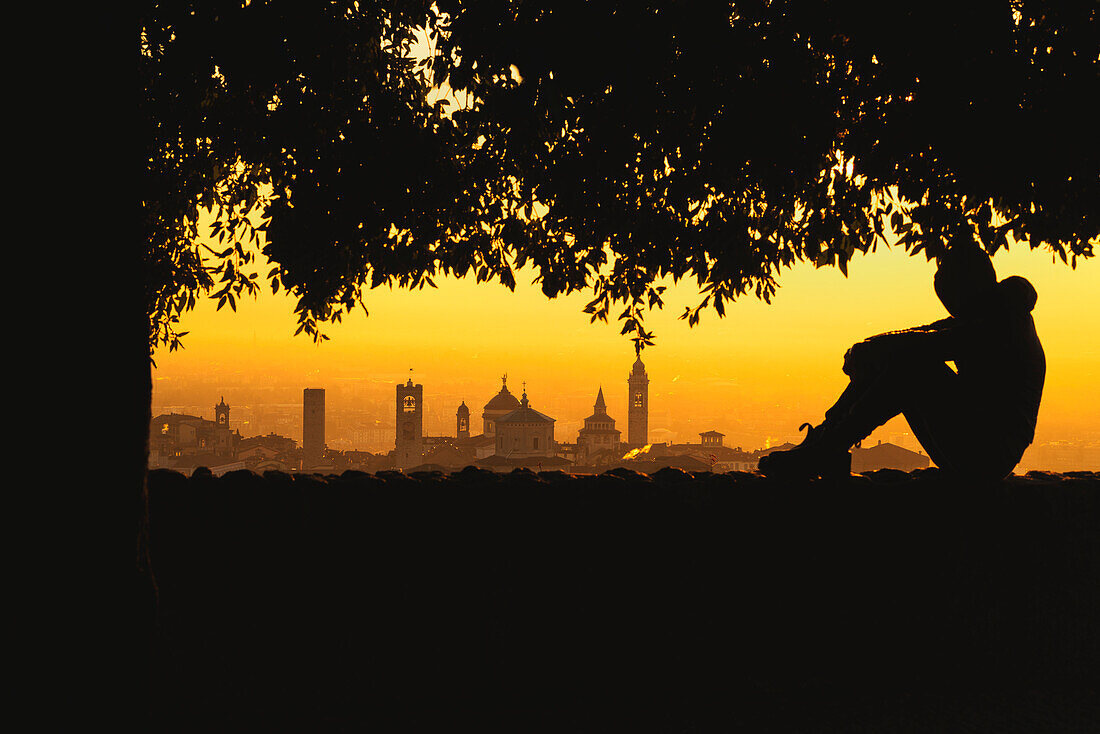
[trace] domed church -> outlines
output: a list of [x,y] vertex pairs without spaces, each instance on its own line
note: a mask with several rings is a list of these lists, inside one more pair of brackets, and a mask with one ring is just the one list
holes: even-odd
[[554,419],[530,407],[525,390],[516,409],[496,419],[496,455],[514,459],[530,457],[551,457],[554,452]]
[[507,374],[503,374],[502,379],[502,388],[484,407],[483,416],[483,435],[491,437],[496,436],[496,424],[499,419],[519,408],[521,404],[507,388]]

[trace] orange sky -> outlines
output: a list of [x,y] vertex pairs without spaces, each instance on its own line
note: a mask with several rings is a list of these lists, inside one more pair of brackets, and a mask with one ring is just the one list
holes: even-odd
[[[360,311],[325,331],[332,339],[320,346],[294,333],[293,301],[282,293],[239,302],[236,313],[205,300],[182,320],[186,349],[156,354],[154,409],[164,406],[157,393],[203,378],[192,399],[181,401],[177,390],[171,402],[213,406],[222,391],[253,378],[293,385],[299,400],[301,387],[333,387],[336,380],[362,379],[393,399],[392,384],[410,375],[425,386],[425,401],[432,409],[425,429],[433,434],[448,433],[457,401],[464,398],[475,414],[499,387],[503,371],[517,395],[525,380],[532,405],[558,419],[557,440],[572,441],[602,384],[611,414],[625,433],[626,377],[634,358],[632,345],[615,324],[589,324],[583,294],[548,300],[521,272],[514,294],[499,284],[478,284],[472,279],[437,280],[439,288],[416,291],[367,291],[369,318]],[[797,426],[803,421],[817,422],[847,381],[839,368],[845,348],[867,335],[933,321],[946,315],[931,289],[934,264],[882,246],[875,254],[854,257],[846,279],[838,270],[801,264],[781,275],[779,292],[770,306],[749,296],[730,306],[724,319],[709,311],[694,329],[678,318],[684,306],[698,302],[695,290],[688,282],[668,288],[665,310],[651,315],[647,325],[657,333],[656,345],[643,353],[651,381],[651,429],[670,429],[679,441],[693,440],[696,432],[714,428],[728,435],[726,444],[756,448],[798,438]],[[1033,314],[1049,360],[1037,441],[1100,441],[1100,264],[1080,262],[1076,271],[1020,244],[993,258],[999,277],[1021,274],[1033,282],[1040,296]],[[900,417],[872,436],[917,448]],[[329,410],[341,408],[330,393]]]

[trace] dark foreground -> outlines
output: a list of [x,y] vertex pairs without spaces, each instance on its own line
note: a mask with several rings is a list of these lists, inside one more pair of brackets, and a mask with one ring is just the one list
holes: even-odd
[[217,480],[157,471],[150,476],[152,550],[159,596],[150,678],[155,731],[412,731],[599,732],[622,731],[1100,731],[1100,508],[1100,475],[1013,478],[992,487],[959,486],[935,471],[786,486],[752,475],[690,475],[667,469],[654,476],[499,475],[469,470],[451,477],[348,474],[326,478],[238,472]]

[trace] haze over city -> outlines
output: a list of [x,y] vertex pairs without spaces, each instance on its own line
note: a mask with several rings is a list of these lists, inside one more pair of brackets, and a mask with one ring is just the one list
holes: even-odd
[[[331,339],[319,345],[300,335],[294,338],[294,300],[282,294],[239,299],[236,312],[203,299],[181,322],[185,349],[157,351],[152,413],[180,412],[212,418],[213,407],[223,395],[232,406],[231,427],[246,437],[274,432],[302,442],[302,388],[324,388],[327,393],[327,443],[330,449],[384,452],[394,447],[394,385],[411,377],[424,386],[424,434],[453,436],[455,411],[463,400],[476,415],[498,389],[504,372],[517,392],[524,382],[533,407],[556,418],[555,440],[573,441],[602,386],[611,417],[626,421],[626,378],[634,358],[633,346],[614,323],[588,322],[586,293],[545,299],[527,272],[519,272],[514,293],[499,285],[447,278],[419,291],[377,289],[366,293],[369,318],[360,312],[323,330]],[[853,258],[847,278],[835,268],[816,269],[804,262],[781,274],[779,291],[770,305],[748,295],[730,306],[724,319],[708,312],[693,329],[677,316],[700,300],[692,283],[668,284],[664,310],[651,312],[646,325],[656,333],[656,344],[642,351],[650,378],[650,442],[689,442],[708,429],[725,433],[725,445],[753,450],[799,440],[799,424],[817,420],[846,381],[839,360],[847,346],[869,335],[934,321],[945,314],[930,285],[936,264],[894,248]],[[1093,261],[1084,261],[1074,270],[1020,244],[993,257],[999,276],[1024,275],[1040,294],[1034,316],[1049,364],[1035,441],[1015,471],[1100,469],[1100,327],[1085,314],[1100,312],[1100,276]],[[873,433],[868,442],[887,441],[917,452],[921,447],[900,415]]]

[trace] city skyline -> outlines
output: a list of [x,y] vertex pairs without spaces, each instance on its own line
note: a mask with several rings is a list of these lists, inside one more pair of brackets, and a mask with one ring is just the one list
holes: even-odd
[[[664,467],[721,472],[757,470],[757,462],[773,448],[787,448],[791,444],[754,450],[724,445],[725,434],[712,429],[698,432],[698,440],[677,440],[667,433],[652,440],[648,435],[648,381],[644,363],[637,358],[628,377],[628,440],[624,440],[613,416],[609,415],[602,385],[597,391],[590,415],[585,418],[574,442],[555,432],[556,419],[533,408],[523,381],[519,399],[508,389],[506,372],[502,377],[499,391],[474,415],[463,400],[455,411],[453,431],[430,435],[424,431],[424,386],[409,379],[395,385],[394,424],[379,431],[382,443],[392,435],[392,448],[370,451],[327,445],[326,389],[304,387],[300,406],[302,437],[301,443],[273,431],[265,435],[242,435],[241,426],[248,427],[249,420],[230,421],[231,407],[222,398],[215,407],[215,421],[182,412],[157,413],[152,419],[150,463],[155,468],[169,468],[189,474],[202,466],[218,475],[237,470],[338,473],[350,469],[375,472],[394,469],[405,472],[431,470],[456,471],[470,466],[504,473],[520,466],[539,470],[558,469],[584,474],[620,468],[651,472]],[[929,456],[879,439],[877,446],[852,449],[853,465],[857,471],[892,468],[908,471],[929,467]]]
[[[382,444],[392,444],[396,423],[390,418],[394,408],[392,393],[387,401],[383,395],[397,383],[365,377],[339,379],[337,388],[319,386],[305,389],[326,391],[327,434],[334,439],[325,443],[340,449],[378,450]],[[231,427],[245,435],[263,435],[289,425],[291,429],[281,434],[303,443],[302,388],[292,385],[279,385],[271,390],[287,398],[273,403],[251,400],[233,406],[236,414],[230,421]],[[531,392],[531,404],[561,415],[558,423],[573,432],[583,427],[584,415],[590,412],[594,394],[603,391],[609,414],[626,424],[628,414],[629,390],[625,385],[619,390],[610,390],[605,383],[595,384],[592,390],[579,389],[565,394],[541,395]],[[474,416],[474,427],[482,407],[478,400],[485,395],[494,395],[487,382],[469,391],[433,391],[425,384],[425,435],[436,436],[454,432],[455,412],[462,404],[468,405]],[[712,412],[689,415],[678,415],[666,409],[650,430],[650,443],[674,440],[699,433],[692,428],[706,424],[706,430],[721,429],[734,432],[743,419],[723,417]],[[368,416],[389,431],[389,439],[375,440],[373,447],[357,443],[331,426],[332,418],[339,416]],[[153,413],[171,412],[186,413],[205,418],[212,408],[199,403],[155,401]],[[216,379],[211,382],[219,387],[191,388],[201,392],[223,390],[225,381]],[[237,392],[256,395],[257,389],[245,387]],[[773,443],[771,435],[762,438],[761,448]],[[348,388],[349,383],[371,392]],[[292,392],[300,395],[297,401],[292,399]],[[756,435],[743,430],[741,435]]]
[[[389,392],[390,398],[364,402],[357,407],[326,411],[320,434],[332,437],[323,443],[330,451],[365,451],[381,455],[394,450],[398,421],[389,420],[399,403],[392,397],[394,385],[400,391],[402,383],[374,379],[378,390]],[[292,439],[304,449],[304,414],[307,410],[305,395],[319,391],[322,405],[342,402],[328,400],[328,390],[324,387],[298,389],[299,401],[270,404],[256,403],[236,405],[236,416],[229,421],[229,427],[247,438],[275,434]],[[765,450],[791,439],[766,436],[761,440],[750,440],[757,435],[741,426],[731,431],[729,425],[741,422],[686,415],[676,416],[666,415],[647,438],[650,444],[692,443],[702,433],[717,430],[728,438],[726,446],[751,451]],[[1020,474],[1033,469],[1057,471],[1100,467],[1100,439],[1087,437],[1083,440],[1037,440],[1026,452],[1017,469]],[[431,438],[443,438],[456,436],[456,413],[465,405],[471,432],[479,433],[482,410],[496,393],[489,394],[483,407],[481,397],[465,398],[450,394],[436,393],[417,382],[416,388],[425,388],[419,399],[423,414],[422,435]],[[561,396],[548,396],[537,404],[557,417],[558,431],[555,440],[559,445],[578,441],[586,419],[560,413],[559,409],[566,403]],[[890,443],[913,452],[923,453],[923,449],[903,421],[895,419],[873,433],[864,444]],[[629,393],[627,389],[606,391],[601,383],[597,388],[601,402],[605,396],[620,393],[617,399],[608,400],[607,412],[612,419],[623,421],[628,414]],[[188,413],[205,418],[207,411],[200,406],[167,405],[154,403],[154,413]],[[587,399],[581,394],[568,396],[571,404]],[[263,407],[269,408],[265,419],[256,420],[256,412],[264,413]],[[357,401],[345,392],[344,397],[354,406]],[[344,382],[365,382],[367,378]]]
[[[579,431],[596,389],[604,386],[609,411],[626,425],[627,395],[625,381],[635,354],[615,324],[588,323],[583,293],[549,300],[519,277],[515,291],[467,280],[440,280],[438,290],[367,292],[371,316],[358,315],[326,330],[332,339],[319,345],[293,333],[293,302],[281,294],[241,300],[235,313],[203,300],[182,320],[181,329],[190,330],[183,350],[157,352],[153,397],[154,414],[169,407],[209,409],[223,392],[236,390],[240,406],[293,406],[305,386],[327,387],[331,445],[377,451],[380,442],[355,442],[342,425],[363,416],[387,426],[392,385],[409,377],[409,366],[428,392],[424,431],[437,435],[450,429],[458,403],[488,399],[502,371],[538,386],[539,403],[558,416],[560,431]],[[651,378],[651,428],[673,441],[711,428],[727,433],[729,444],[758,447],[799,440],[798,425],[819,418],[828,398],[845,381],[839,357],[850,344],[870,334],[935,320],[944,314],[930,287],[934,264],[894,248],[853,259],[847,279],[834,269],[798,265],[780,276],[781,289],[769,305],[748,296],[729,306],[725,320],[708,315],[691,330],[675,310],[694,296],[689,283],[669,287],[666,309],[649,315],[658,340],[642,354]],[[1035,440],[1020,468],[1035,468],[1035,449],[1042,444],[1068,443],[1084,446],[1100,441],[1100,326],[1084,314],[1100,311],[1100,274],[1092,261],[1071,269],[1021,245],[993,257],[999,275],[1022,274],[1034,283],[1040,295],[1034,316],[1050,363]],[[920,448],[900,416],[876,431],[871,440],[888,440],[914,450]]]

